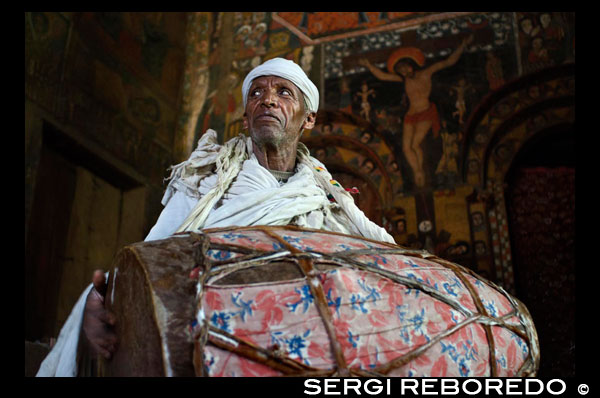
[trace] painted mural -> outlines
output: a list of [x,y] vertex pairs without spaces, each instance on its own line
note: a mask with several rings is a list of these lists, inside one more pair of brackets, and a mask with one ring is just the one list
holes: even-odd
[[[162,194],[162,181],[169,166],[173,163],[172,152],[175,136],[181,83],[184,70],[185,13],[89,13],[25,12],[25,97],[53,116],[54,122],[73,130],[82,137],[136,170],[147,179],[152,187],[149,191],[148,224],[160,210],[160,198]],[[27,154],[27,170],[36,168],[37,153]],[[32,137],[34,141],[42,137]]]
[[[494,207],[497,178],[488,176],[502,173],[520,147],[546,118],[572,120],[568,110],[549,109],[528,119],[519,132],[503,138],[494,137],[494,128],[537,101],[554,97],[559,90],[572,93],[573,82],[559,80],[537,84],[524,83],[522,89],[513,89],[511,95],[499,94],[520,77],[542,70],[574,62],[574,15],[570,13],[488,13],[282,12],[215,13],[216,23],[211,36],[211,81],[208,98],[198,122],[196,139],[209,127],[217,129],[221,141],[243,133],[241,87],[243,76],[253,67],[269,58],[284,57],[298,62],[320,89],[322,99],[317,125],[302,138],[314,155],[336,172],[343,186],[356,187],[355,199],[365,211],[392,234],[398,243],[418,249],[424,249],[468,266],[510,286],[510,262],[495,243],[506,215]],[[495,102],[483,118],[481,107],[486,102]]]
[[523,73],[527,73],[574,60],[575,39],[574,32],[574,13],[543,12],[541,13],[519,13],[516,18],[519,29],[519,50],[521,54],[522,69]]
[[452,188],[457,182],[460,174],[458,158],[464,137],[464,127],[473,108],[492,87],[498,87],[507,76],[516,76],[517,70],[511,14],[478,14],[463,17],[446,22],[436,21],[411,31],[374,33],[364,37],[346,39],[325,44],[325,54],[341,54],[326,63],[326,103],[357,115],[371,123],[395,152],[400,170],[406,179],[401,192],[408,193],[424,189]]
[[367,31],[390,24],[397,24],[403,22],[408,22],[422,16],[435,13],[407,12],[300,12],[278,12],[273,15],[274,19],[291,30],[306,42],[328,41],[337,35],[346,35],[354,33],[364,34]]

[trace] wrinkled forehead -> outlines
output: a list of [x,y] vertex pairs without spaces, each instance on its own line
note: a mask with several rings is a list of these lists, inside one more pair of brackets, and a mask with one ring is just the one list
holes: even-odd
[[301,93],[301,90],[291,81],[282,77],[273,75],[265,75],[263,76],[259,76],[252,80],[250,88],[253,88],[268,85],[272,85],[292,88]]

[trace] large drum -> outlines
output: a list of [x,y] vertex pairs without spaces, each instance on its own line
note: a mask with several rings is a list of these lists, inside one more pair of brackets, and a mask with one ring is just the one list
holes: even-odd
[[119,347],[112,360],[105,362],[104,374],[108,376],[364,376],[498,377],[535,375],[539,365],[539,344],[531,317],[524,305],[501,288],[463,267],[422,251],[348,235],[293,227],[256,227],[214,229],[179,235],[163,240],[134,244],[123,249],[117,256],[109,280],[106,304],[116,315]]

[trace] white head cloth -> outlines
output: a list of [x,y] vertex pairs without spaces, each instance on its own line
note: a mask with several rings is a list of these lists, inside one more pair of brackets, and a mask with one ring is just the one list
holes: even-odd
[[317,112],[319,104],[319,93],[317,88],[311,80],[307,76],[300,66],[290,60],[279,58],[273,58],[254,68],[246,77],[243,83],[242,88],[244,107],[246,106],[247,98],[252,81],[259,76],[267,76],[271,75],[281,77],[290,81],[298,87],[304,95],[310,112]]

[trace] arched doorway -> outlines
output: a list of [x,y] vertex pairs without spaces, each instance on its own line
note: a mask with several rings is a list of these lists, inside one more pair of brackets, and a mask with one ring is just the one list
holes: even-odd
[[539,132],[525,143],[515,157],[505,179],[507,188],[505,194],[513,260],[516,295],[528,308],[536,325],[540,342],[541,361],[538,377],[571,377],[575,375],[575,185],[575,155],[572,125],[559,125]]

